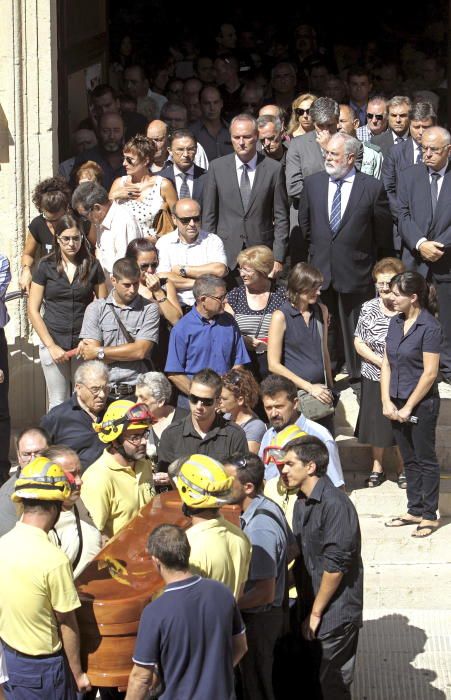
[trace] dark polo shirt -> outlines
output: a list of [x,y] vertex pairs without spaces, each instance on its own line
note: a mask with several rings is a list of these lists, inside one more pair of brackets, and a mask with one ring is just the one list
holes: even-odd
[[203,438],[198,434],[193,425],[190,414],[184,419],[167,427],[162,433],[158,451],[159,460],[158,471],[167,471],[169,464],[177,458],[194,454],[203,454],[222,462],[226,457],[235,452],[245,454],[248,450],[246,437],[242,428],[235,424],[224,420],[222,416],[217,416],[211,428]]
[[51,444],[62,444],[70,447],[77,452],[82,466],[83,471],[101,456],[105,447],[92,428],[93,421],[90,415],[82,409],[75,394],[69,399],[55,407],[47,414],[41,418],[40,425],[49,435]]

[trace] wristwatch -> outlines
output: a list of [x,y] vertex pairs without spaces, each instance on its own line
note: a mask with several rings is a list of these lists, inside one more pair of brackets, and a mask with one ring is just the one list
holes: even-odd
[[179,272],[182,277],[186,278],[187,276],[186,268],[181,266]]
[[98,360],[103,360],[105,357],[105,351],[104,347],[99,347],[96,354]]

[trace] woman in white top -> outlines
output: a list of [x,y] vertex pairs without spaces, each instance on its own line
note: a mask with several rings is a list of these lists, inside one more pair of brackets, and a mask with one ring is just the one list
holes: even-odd
[[157,237],[154,227],[154,219],[160,209],[165,209],[170,212],[177,200],[177,195],[174,187],[170,181],[157,175],[153,175],[149,170],[156,150],[152,140],[142,135],[138,134],[127,142],[124,147],[124,164],[127,175],[116,179],[113,183],[109,194],[110,198],[127,207],[133,215],[144,236],[149,236],[155,242]]

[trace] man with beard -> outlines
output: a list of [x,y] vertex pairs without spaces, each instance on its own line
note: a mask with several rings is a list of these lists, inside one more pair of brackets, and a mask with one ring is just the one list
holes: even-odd
[[354,332],[362,304],[374,296],[374,285],[371,272],[379,254],[383,257],[393,252],[392,222],[387,196],[382,183],[371,176],[356,171],[355,160],[360,148],[360,141],[345,133],[339,133],[332,136],[325,147],[325,172],[319,172],[306,179],[299,204],[299,223],[303,236],[309,243],[310,264],[319,269],[323,276],[321,299],[328,309],[330,316],[329,343],[332,371],[337,375],[345,360],[349,378],[356,381],[360,376],[360,362],[354,347]]
[[119,177],[127,175],[123,163],[124,127],[124,123],[120,114],[112,112],[105,112],[100,116],[98,124],[98,135],[99,143],[95,146],[76,156],[71,176],[71,187],[76,187],[75,174],[81,164],[89,160],[96,162],[102,168],[103,174],[103,185],[108,192],[114,180]]
[[296,425],[302,432],[318,437],[326,446],[329,454],[328,475],[335,486],[340,487],[344,485],[344,479],[337,445],[331,434],[325,427],[314,421],[306,418],[298,409],[297,388],[295,384],[287,378],[272,373],[262,382],[260,387],[263,405],[267,415],[270,427],[263,436],[260,448],[259,455],[266,462],[265,475],[266,481],[275,477],[279,477],[280,473],[276,462],[265,458],[265,448],[272,444],[276,435],[289,426]]
[[146,456],[146,446],[152,417],[145,404],[135,404],[131,401],[119,400],[111,404],[105,414],[102,422],[97,428],[100,440],[107,445],[101,457],[84,472],[81,490],[81,497],[92,518],[95,525],[107,538],[112,537],[139,513],[140,508],[149,502],[155,494],[152,476],[152,464]]

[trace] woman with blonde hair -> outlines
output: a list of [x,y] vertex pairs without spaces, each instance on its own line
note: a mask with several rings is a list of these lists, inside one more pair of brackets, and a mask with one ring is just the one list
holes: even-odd
[[295,137],[313,131],[314,127],[313,123],[309,114],[309,111],[312,104],[317,98],[314,94],[304,93],[295,98],[292,104],[292,112],[287,132],[290,137]]
[[116,179],[113,183],[109,194],[110,198],[129,209],[145,236],[149,236],[154,243],[157,239],[157,233],[155,227],[155,218],[160,210],[171,211],[177,200],[177,195],[174,187],[169,180],[158,175],[153,175],[149,169],[152,163],[155,152],[155,147],[153,141],[145,136],[138,134],[127,142],[124,147],[124,164],[127,175]]
[[228,293],[225,310],[234,316],[236,320],[251,358],[254,375],[259,383],[268,375],[267,358],[267,344],[268,332],[272,313],[282,305],[286,298],[285,290],[269,277],[274,266],[274,257],[270,247],[259,245],[243,249],[237,259],[239,270],[243,285],[233,289]]

